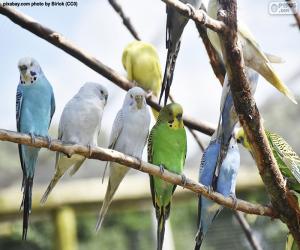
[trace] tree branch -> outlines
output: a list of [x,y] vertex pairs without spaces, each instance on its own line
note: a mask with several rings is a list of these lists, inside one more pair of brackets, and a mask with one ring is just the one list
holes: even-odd
[[130,18],[126,16],[121,6],[117,1],[118,0],[108,0],[108,1],[113,8],[119,15],[121,18],[123,22],[123,23],[129,31],[133,37],[137,40],[141,40],[136,30],[131,23]]
[[[212,45],[208,37],[207,32],[207,28],[203,25],[200,24],[196,22],[196,27],[203,42],[205,47],[214,73],[222,85],[223,85],[224,80],[226,72],[225,66],[220,55],[219,54]],[[201,9],[206,13],[206,9],[202,2]]]
[[[70,41],[60,34],[44,26],[43,26],[33,19],[12,8],[8,7],[3,7],[3,3],[0,3],[0,14],[7,16],[10,20],[27,30],[31,32],[59,48],[80,61],[90,68],[103,76],[114,83],[121,88],[127,91],[129,89],[135,85],[124,77],[120,75],[114,70],[104,64],[92,56],[75,45]],[[195,121],[188,117],[184,115],[184,122],[186,126],[190,128],[201,132],[208,135],[213,135],[215,128],[206,122]],[[150,96],[147,98],[147,102],[150,106],[159,111],[162,107],[156,102],[155,102],[153,97]]]
[[300,31],[300,15],[297,11],[296,6],[297,3],[296,0],[286,0],[287,3],[292,11],[296,21],[297,25]]
[[218,19],[224,22],[228,27],[229,32],[223,33],[219,33],[222,47],[223,55],[233,97],[235,109],[239,117],[240,122],[243,126],[252,148],[253,155],[259,170],[261,176],[271,200],[273,207],[280,214],[280,218],[288,227],[300,248],[300,227],[299,223],[300,219],[299,215],[300,211],[296,199],[287,189],[284,182],[270,147],[263,128],[260,115],[251,93],[248,81],[244,71],[244,63],[241,49],[237,46],[237,20],[236,11],[237,9],[236,0],[218,0],[221,8],[218,14]]
[[[8,141],[40,148],[48,148],[52,151],[62,152],[63,153],[70,157],[74,154],[82,155],[87,158],[105,161],[113,161],[134,169],[156,176],[170,183],[179,185],[192,191],[195,193],[200,194],[218,203],[219,204],[232,209],[235,207],[235,202],[230,197],[226,198],[217,192],[209,192],[209,189],[203,185],[187,178],[185,186],[182,184],[182,176],[166,170],[161,175],[160,167],[146,162],[141,161],[135,158],[114,150],[97,147],[91,147],[75,144],[63,144],[63,142],[58,140],[52,140],[50,147],[47,138],[39,137],[35,137],[35,141],[32,141],[31,136],[26,134],[0,129],[0,141]],[[236,209],[250,214],[254,214],[276,218],[277,216],[276,212],[269,207],[251,203],[238,199],[236,205]]]

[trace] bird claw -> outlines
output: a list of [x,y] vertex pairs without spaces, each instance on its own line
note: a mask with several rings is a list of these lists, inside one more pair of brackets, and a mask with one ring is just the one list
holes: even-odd
[[163,175],[164,171],[164,167],[161,163],[159,166],[160,170],[160,174]]
[[142,168],[142,160],[140,158],[136,157],[136,158],[139,162],[138,170],[140,170],[141,172]]
[[33,133],[29,133],[29,134],[31,138],[31,143],[33,143],[34,145],[35,141],[35,135]]
[[189,9],[189,17],[191,17],[195,15],[195,9],[191,4],[187,3],[186,4],[186,5]]
[[238,202],[236,197],[235,194],[230,194],[229,197],[232,198],[233,202],[233,209],[236,210],[238,205]]
[[212,186],[208,185],[210,186],[207,186],[207,190],[208,194],[212,194],[213,190]]
[[151,98],[153,95],[153,91],[151,90],[147,92],[146,95],[146,99]]
[[187,179],[185,175],[183,174],[181,174],[181,182],[183,186],[184,189],[187,184]]
[[52,145],[52,138],[49,136],[47,136],[48,146],[49,151]]
[[88,155],[90,158],[92,155],[92,147],[90,143],[87,145],[89,154]]

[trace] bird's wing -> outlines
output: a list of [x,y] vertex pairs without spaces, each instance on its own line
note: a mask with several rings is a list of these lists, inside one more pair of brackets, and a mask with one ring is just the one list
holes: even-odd
[[[17,131],[20,132],[20,128],[21,114],[22,107],[23,93],[21,89],[20,85],[18,85],[16,96],[16,115]],[[26,176],[26,170],[24,162],[22,155],[22,148],[21,144],[18,144],[18,148],[20,161],[22,170],[23,172],[23,176]]]
[[272,133],[268,131],[266,131],[266,133],[271,143],[278,155],[281,159],[289,168],[293,175],[297,180],[300,184],[300,158],[297,154],[287,142],[280,136],[274,133]]
[[[147,150],[148,156],[148,162],[152,163],[153,157],[153,137],[155,130],[156,124],[152,129],[149,135],[148,140]],[[156,207],[155,197],[155,193],[154,180],[152,175],[149,175],[150,179],[150,183],[151,195],[154,208],[155,207]]]
[[117,114],[117,115],[114,121],[111,134],[108,148],[113,149],[114,149],[116,143],[120,135],[123,128],[124,121],[123,114],[122,108]]

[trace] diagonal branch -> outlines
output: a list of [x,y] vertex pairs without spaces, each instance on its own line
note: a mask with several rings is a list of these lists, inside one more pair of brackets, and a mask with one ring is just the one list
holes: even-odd
[[[80,61],[118,86],[126,91],[135,85],[134,84],[119,74],[114,70],[101,62],[92,56],[75,45],[70,41],[60,34],[40,24],[33,19],[10,7],[3,7],[3,3],[0,3],[0,14],[7,16],[12,21],[17,24],[33,33],[43,39],[54,45]],[[184,122],[186,126],[192,129],[199,131],[208,135],[212,135],[215,129],[215,128],[206,122],[195,121],[188,117],[184,115]],[[147,99],[147,103],[156,110],[160,110],[161,106],[155,101],[153,97],[149,96]]]
[[240,121],[251,143],[252,151],[261,176],[271,200],[273,207],[279,212],[281,220],[286,223],[290,231],[300,247],[300,218],[300,212],[299,207],[295,198],[286,187],[282,176],[278,168],[277,164],[267,140],[261,120],[259,112],[255,102],[251,94],[250,87],[244,69],[244,64],[242,52],[237,43],[237,9],[236,0],[219,0],[220,9],[217,17],[228,26],[230,32],[220,33],[220,38],[223,54],[233,97],[234,105]]
[[286,0],[286,1],[293,13],[295,19],[297,23],[297,25],[300,31],[300,15],[297,10],[297,4],[296,0]]
[[216,192],[210,192],[207,187],[188,178],[186,178],[186,182],[184,185],[182,181],[182,176],[166,170],[161,174],[160,167],[137,159],[114,150],[97,147],[89,148],[91,147],[75,144],[63,144],[63,142],[59,140],[53,140],[49,148],[49,143],[48,138],[36,137],[33,142],[30,135],[15,132],[6,130],[0,129],[0,141],[8,141],[20,144],[23,144],[41,148],[48,148],[53,151],[62,152],[70,157],[74,154],[82,155],[87,158],[105,161],[113,161],[134,169],[156,176],[170,183],[179,185],[192,191],[195,193],[200,194],[218,203],[219,204],[232,209],[235,208],[240,211],[251,214],[261,215],[276,218],[277,214],[269,207],[251,203],[238,199],[236,203],[231,197],[227,198]]
[[129,31],[133,37],[137,40],[141,40],[138,34],[132,24],[129,17],[126,16],[121,6],[117,1],[118,0],[108,0],[108,1],[113,8],[119,15],[121,18],[123,22],[123,23]]

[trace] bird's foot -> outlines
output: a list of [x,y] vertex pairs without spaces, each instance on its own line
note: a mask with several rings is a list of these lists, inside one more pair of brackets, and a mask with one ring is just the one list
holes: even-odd
[[48,146],[49,151],[52,145],[52,138],[49,136],[47,136]]
[[184,189],[187,184],[187,179],[185,175],[183,174],[181,174],[181,182],[183,186]]
[[212,194],[213,190],[213,187],[209,185],[208,187],[207,185],[207,188],[208,194]]
[[88,143],[87,146],[89,154],[88,156],[91,157],[92,155],[92,147],[90,143]]
[[164,168],[163,164],[161,164],[159,165],[160,169],[160,173],[162,176],[164,172]]
[[137,159],[139,163],[138,170],[140,170],[141,171],[143,167],[142,166],[142,159],[141,159],[137,157],[135,158]]
[[233,209],[236,210],[238,205],[238,201],[237,200],[236,195],[231,193],[229,196],[231,199],[232,197],[233,203]]
[[195,15],[195,10],[194,6],[190,5],[192,4],[186,3],[186,5],[189,9],[189,17],[191,17]]
[[35,141],[35,135],[33,133],[29,133],[29,134],[31,138],[31,143],[33,143],[34,145]]

